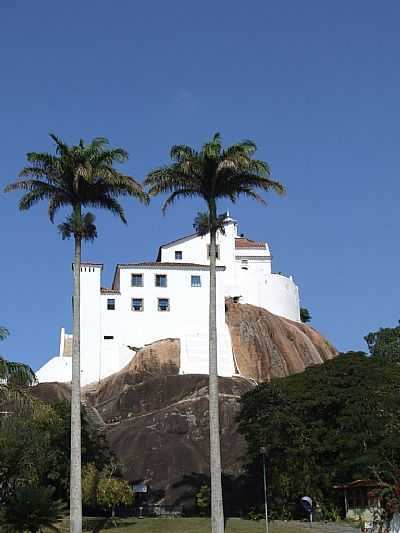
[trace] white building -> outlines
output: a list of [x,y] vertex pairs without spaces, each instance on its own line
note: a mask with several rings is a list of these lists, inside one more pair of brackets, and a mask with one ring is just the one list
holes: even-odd
[[[203,237],[193,234],[162,245],[155,262],[120,264],[116,266],[112,287],[108,289],[101,286],[102,264],[85,262],[81,266],[81,377],[82,385],[97,381],[123,368],[132,358],[139,348],[154,341],[166,338],[180,338],[181,360],[180,373],[208,373],[209,235]],[[235,367],[229,330],[225,322],[225,297],[236,297],[242,303],[247,303],[264,308],[276,314],[296,321],[300,320],[299,291],[292,278],[272,273],[271,266],[272,259],[268,244],[254,241],[238,235],[236,221],[228,217],[225,224],[225,234],[219,233],[217,238],[217,306],[218,348],[218,373],[223,376],[235,375]],[[71,381],[71,356],[72,336],[65,333],[64,328],[61,333],[60,354],[49,361],[37,373],[39,381]]]

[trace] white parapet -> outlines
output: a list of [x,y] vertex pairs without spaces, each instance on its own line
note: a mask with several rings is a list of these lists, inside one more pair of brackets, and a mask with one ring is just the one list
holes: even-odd
[[51,359],[43,366],[36,372],[36,376],[39,382],[62,382],[67,383],[71,382],[72,370],[72,357],[64,357],[56,356]]

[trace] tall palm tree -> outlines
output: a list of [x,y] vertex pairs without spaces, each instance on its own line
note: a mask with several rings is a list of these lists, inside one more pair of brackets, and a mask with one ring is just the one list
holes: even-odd
[[81,469],[81,429],[80,406],[80,289],[81,247],[82,241],[95,239],[97,235],[94,223],[94,216],[90,213],[83,214],[82,209],[90,207],[107,209],[120,218],[122,222],[126,223],[125,213],[117,198],[121,196],[132,196],[145,204],[149,199],[139,183],[115,168],[115,164],[126,162],[128,155],[122,148],[110,148],[108,140],[104,138],[96,138],[87,144],[81,139],[78,145],[69,146],[52,133],[50,136],[55,143],[56,154],[31,152],[27,154],[28,166],[21,171],[20,175],[23,179],[10,184],[5,188],[6,192],[20,190],[25,191],[19,203],[20,210],[27,210],[43,199],[48,201],[48,214],[52,223],[58,210],[63,207],[70,207],[72,211],[63,224],[58,225],[62,238],[74,237],[75,244],[74,261],[73,324],[72,384],[71,389],[71,436],[70,529],[71,533],[80,533],[82,529]]
[[216,300],[216,237],[218,230],[223,232],[225,215],[217,215],[217,201],[226,199],[235,202],[242,195],[266,203],[256,190],[267,191],[272,190],[281,195],[286,192],[282,184],[272,180],[268,163],[253,158],[257,146],[251,141],[245,141],[222,149],[220,134],[215,134],[211,141],[203,145],[200,152],[186,145],[173,146],[170,152],[171,163],[149,173],[145,180],[145,184],[149,189],[149,195],[168,194],[163,206],[163,212],[179,198],[194,198],[199,197],[205,201],[208,209],[206,213],[199,213],[195,220],[195,226],[200,236],[210,232],[210,294],[209,317],[209,407],[210,429],[210,457],[212,528],[213,533],[222,533],[224,529],[224,520],[221,478],[221,468],[217,355]]
[[[0,355],[0,405],[4,402],[11,402],[13,403],[25,400],[24,389],[36,383],[36,378],[34,373],[28,365],[21,363],[6,360],[3,356]],[[5,339],[9,335],[9,331],[4,327],[0,327],[0,341]]]

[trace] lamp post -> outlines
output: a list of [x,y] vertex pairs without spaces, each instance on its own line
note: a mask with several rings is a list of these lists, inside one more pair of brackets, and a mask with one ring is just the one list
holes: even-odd
[[269,533],[268,524],[268,514],[267,493],[267,488],[266,467],[266,462],[265,458],[266,454],[266,447],[260,447],[260,452],[262,456],[263,464],[263,474],[264,490],[264,494],[265,516],[265,525],[266,533]]

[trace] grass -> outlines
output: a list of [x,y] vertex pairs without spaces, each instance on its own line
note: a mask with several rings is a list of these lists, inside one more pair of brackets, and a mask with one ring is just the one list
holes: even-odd
[[[210,520],[205,518],[179,518],[175,519],[165,518],[159,518],[131,519],[121,520],[118,528],[106,529],[100,530],[104,533],[206,533],[210,533],[211,529]],[[229,519],[224,533],[265,533],[265,523],[262,521],[258,522],[238,519]],[[297,533],[302,530],[292,525],[282,526],[283,525],[270,524],[270,533]]]
[[[210,520],[206,518],[147,518],[143,519],[131,518],[119,519],[117,529],[109,524],[106,529],[101,529],[99,533],[211,533],[211,529]],[[269,523],[269,533],[349,533],[349,525],[357,528],[357,524],[352,524],[344,522],[340,522],[325,524],[322,522],[315,522],[311,530],[309,524],[292,521],[288,522],[274,521]],[[265,533],[265,522],[262,520],[258,522],[236,518],[232,518],[228,520],[225,533]],[[60,533],[69,533],[69,524],[67,518],[62,524],[58,526]],[[49,529],[45,533],[51,533]]]

